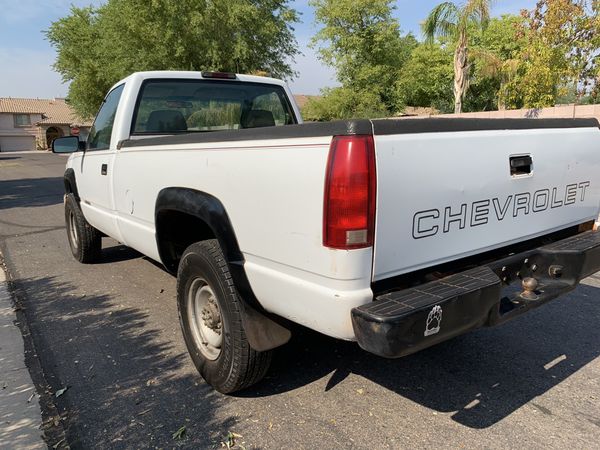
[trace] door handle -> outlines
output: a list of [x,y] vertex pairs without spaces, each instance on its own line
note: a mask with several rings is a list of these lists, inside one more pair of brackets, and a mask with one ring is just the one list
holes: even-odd
[[515,176],[516,175],[524,175],[532,173],[532,167],[533,163],[531,155],[524,155],[522,156],[514,156],[509,158],[510,164],[511,175]]
[[101,167],[101,175],[107,175],[107,164],[102,164]]

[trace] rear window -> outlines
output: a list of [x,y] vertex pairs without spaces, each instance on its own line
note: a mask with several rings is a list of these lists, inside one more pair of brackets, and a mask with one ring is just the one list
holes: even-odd
[[148,134],[152,135],[229,130],[270,126],[279,126],[297,123],[283,87],[275,85],[229,81],[195,80],[150,80],[143,83],[137,103],[132,128],[132,134]]

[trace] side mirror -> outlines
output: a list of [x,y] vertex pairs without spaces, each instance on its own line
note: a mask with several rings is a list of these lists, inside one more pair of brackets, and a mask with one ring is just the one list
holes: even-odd
[[80,148],[80,144],[78,136],[67,136],[65,137],[56,138],[52,143],[52,152],[61,154],[77,152]]

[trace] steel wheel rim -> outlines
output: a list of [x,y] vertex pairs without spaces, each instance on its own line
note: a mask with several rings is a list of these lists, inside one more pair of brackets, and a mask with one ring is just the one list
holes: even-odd
[[205,358],[213,361],[217,359],[221,353],[223,338],[223,322],[217,298],[212,289],[204,279],[200,278],[196,278],[191,282],[187,295],[187,305],[188,319],[193,339],[196,347]]
[[68,231],[70,242],[74,249],[78,249],[79,239],[77,232],[75,214],[71,211],[70,210],[68,218],[69,222],[68,227]]

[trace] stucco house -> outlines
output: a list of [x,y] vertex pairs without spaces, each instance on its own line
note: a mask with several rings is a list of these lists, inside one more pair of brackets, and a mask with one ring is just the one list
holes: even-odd
[[83,138],[87,137],[92,122],[77,117],[73,110],[63,98],[47,99],[0,98],[0,152],[35,150],[45,150],[50,148],[52,141],[58,137],[78,134]]

